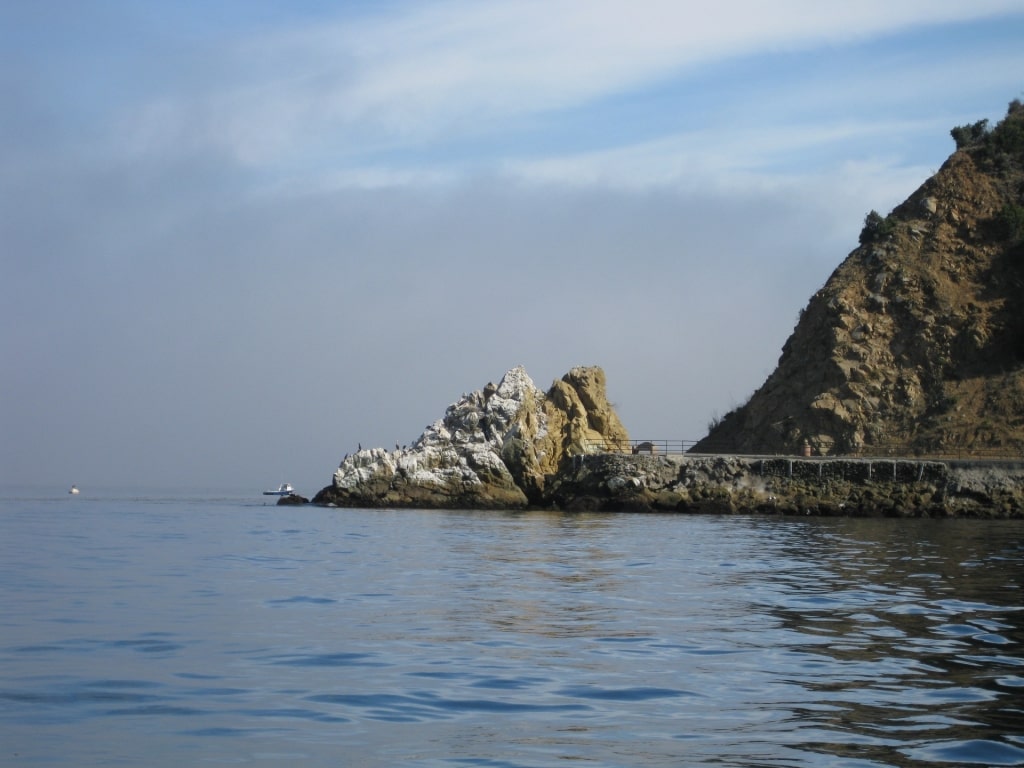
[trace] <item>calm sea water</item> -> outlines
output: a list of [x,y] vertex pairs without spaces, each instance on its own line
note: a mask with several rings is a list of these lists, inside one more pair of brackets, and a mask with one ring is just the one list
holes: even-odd
[[649,515],[336,510],[266,506],[261,499],[8,494],[0,500],[0,764],[14,766],[772,766],[825,766],[1024,765],[1024,523]]

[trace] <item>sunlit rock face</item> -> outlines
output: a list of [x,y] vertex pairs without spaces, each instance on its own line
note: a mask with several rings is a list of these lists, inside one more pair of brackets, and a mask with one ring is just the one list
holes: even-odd
[[492,383],[459,399],[448,407],[443,418],[432,423],[412,446],[391,451],[381,448],[363,449],[344,459],[335,473],[333,483],[314,497],[314,503],[364,507],[399,506],[458,508],[517,508],[545,504],[545,485],[571,456],[609,450],[628,444],[628,435],[607,399],[604,371],[596,367],[575,367],[545,393],[539,390],[521,365],[508,371],[496,386]]
[[719,420],[695,449],[701,453],[789,454],[840,455],[1019,456],[1024,446],[1024,239],[1024,104],[1014,101],[1006,118],[990,132],[983,124],[953,130],[959,148],[931,178],[886,217],[869,213],[857,247],[808,303],[781,354],[777,368],[747,402]]

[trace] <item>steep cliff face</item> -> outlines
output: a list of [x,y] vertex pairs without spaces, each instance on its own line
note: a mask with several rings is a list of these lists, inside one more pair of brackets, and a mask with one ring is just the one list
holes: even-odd
[[344,459],[335,474],[332,484],[317,493],[313,503],[371,507],[398,506],[453,508],[514,508],[545,503],[546,482],[572,457],[628,444],[628,435],[607,399],[604,371],[594,367],[575,367],[545,393],[538,389],[521,366],[508,371],[498,385],[490,384],[465,396],[448,407],[444,417],[430,425],[412,447],[390,451],[380,448],[362,450]]
[[693,450],[706,452],[799,453],[807,442],[816,454],[911,452],[934,454],[1013,452],[1024,448],[1024,119],[1024,107],[1014,101],[1006,118],[990,131],[983,122],[952,131],[959,147],[939,171],[885,218],[869,213],[858,246],[810,301],[785,346],[776,369],[747,404],[726,415]]

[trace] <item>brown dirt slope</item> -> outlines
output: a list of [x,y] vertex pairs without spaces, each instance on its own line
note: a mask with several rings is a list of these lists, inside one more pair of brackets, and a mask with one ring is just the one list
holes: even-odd
[[786,341],[776,369],[746,404],[727,414],[693,450],[700,452],[799,453],[807,442],[815,454],[892,453],[943,455],[1019,455],[1024,446],[1024,106],[1014,100],[1005,119],[990,130],[985,121],[951,130],[958,147],[940,170],[886,217],[869,213],[857,247],[810,300],[790,338]]

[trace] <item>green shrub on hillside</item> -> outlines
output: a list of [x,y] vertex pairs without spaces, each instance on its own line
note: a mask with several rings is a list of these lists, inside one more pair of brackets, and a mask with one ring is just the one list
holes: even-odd
[[1002,156],[1024,161],[1024,105],[1019,98],[1014,98],[1007,110],[1007,116],[996,124],[994,128],[988,128],[988,120],[981,120],[970,125],[959,125],[949,131],[958,151],[967,148],[976,148],[982,157],[997,159]]
[[977,144],[983,140],[988,134],[988,119],[982,119],[971,125],[958,126],[951,129],[950,133],[958,150],[967,147]]
[[1014,244],[1024,241],[1024,206],[1007,203],[995,217],[1000,235]]
[[861,245],[865,245],[883,240],[894,232],[896,227],[896,223],[891,216],[883,217],[875,210],[871,210],[865,217],[865,221],[859,237],[859,241]]
[[950,131],[958,150],[966,148],[972,151],[976,157],[994,164],[995,168],[1004,171],[1024,162],[1024,104],[1016,99],[1010,102],[1006,116],[993,128],[989,128],[986,119],[969,125],[955,127]]
[[1006,118],[998,124],[992,135],[992,142],[996,149],[1014,157],[1019,160],[1024,160],[1024,109],[1020,105],[1020,101],[1011,102],[1010,109]]

